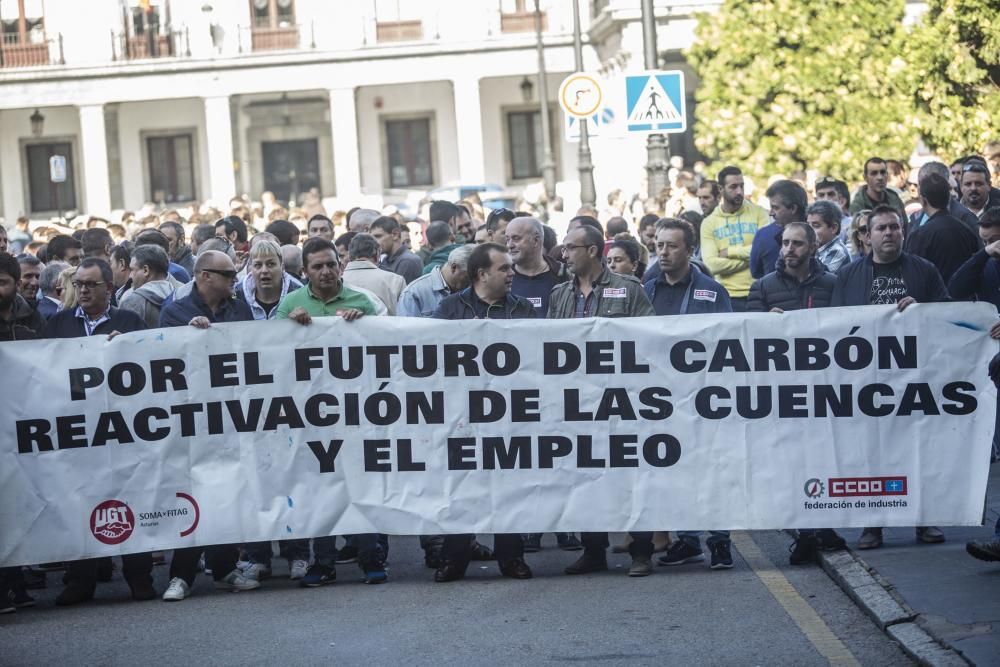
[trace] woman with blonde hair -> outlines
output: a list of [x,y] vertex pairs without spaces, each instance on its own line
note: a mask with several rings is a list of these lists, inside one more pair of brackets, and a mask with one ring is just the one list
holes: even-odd
[[849,237],[850,243],[849,248],[852,258],[867,256],[871,251],[871,247],[868,235],[868,224],[872,211],[866,209],[859,212],[853,217],[850,228]]
[[73,283],[77,269],[77,267],[70,267],[61,272],[59,276],[58,283],[61,288],[61,292],[60,297],[62,304],[61,310],[72,309],[78,305],[78,297]]

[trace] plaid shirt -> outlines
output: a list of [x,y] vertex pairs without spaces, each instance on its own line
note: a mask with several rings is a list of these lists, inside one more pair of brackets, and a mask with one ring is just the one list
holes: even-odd
[[839,237],[834,237],[833,239],[817,251],[816,258],[831,272],[836,273],[843,266],[847,264],[852,260],[846,246]]
[[98,326],[103,323],[110,320],[109,310],[107,310],[95,320],[91,320],[84,311],[81,306],[77,306],[75,313],[75,317],[82,319],[84,324],[85,331],[87,336],[91,336]]

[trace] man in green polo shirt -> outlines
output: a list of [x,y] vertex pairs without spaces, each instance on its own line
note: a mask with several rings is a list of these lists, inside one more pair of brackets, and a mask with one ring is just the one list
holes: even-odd
[[[308,284],[289,294],[279,304],[276,319],[289,319],[308,326],[314,317],[339,316],[350,322],[366,315],[376,315],[376,307],[367,296],[344,285],[341,279],[341,267],[335,245],[327,239],[313,237],[303,245],[302,256]],[[315,561],[300,582],[303,587],[317,587],[334,582],[336,578],[335,564],[338,558],[335,535],[315,537],[313,546]],[[356,546],[358,563],[363,571],[365,583],[376,584],[388,581],[384,564],[385,550],[381,536],[373,533],[352,536]]]
[[341,268],[335,246],[331,242],[315,236],[304,244],[302,253],[304,269],[309,282],[306,286],[288,294],[278,306],[277,319],[291,319],[302,324],[309,324],[314,317],[339,315],[350,322],[364,315],[376,315],[376,307],[367,296],[344,285],[341,279]]

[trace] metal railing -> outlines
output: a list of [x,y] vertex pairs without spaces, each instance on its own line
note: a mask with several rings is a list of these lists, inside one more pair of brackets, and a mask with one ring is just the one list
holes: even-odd
[[29,34],[27,40],[22,40],[20,34],[14,33],[2,34],[0,41],[0,68],[28,67],[50,65],[64,65],[63,38],[61,32],[54,38]]
[[294,50],[306,48],[315,49],[316,45],[314,22],[306,24],[295,24],[274,27],[268,26],[239,26],[237,32],[238,53],[265,51]]
[[382,21],[376,21],[376,43],[385,43],[415,41],[422,41],[424,37],[423,21],[418,20]]
[[186,27],[182,30],[167,30],[164,34],[151,31],[144,34],[129,34],[125,31],[119,32],[111,31],[112,51],[112,59],[116,61],[182,57],[191,57],[189,31]]

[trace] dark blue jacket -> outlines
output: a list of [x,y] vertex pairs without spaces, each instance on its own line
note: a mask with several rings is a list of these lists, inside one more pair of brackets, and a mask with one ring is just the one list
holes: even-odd
[[504,301],[497,304],[488,304],[482,301],[471,286],[463,290],[444,298],[438,305],[432,316],[439,319],[459,320],[464,319],[532,319],[536,317],[534,306],[526,299],[508,293]]
[[234,295],[222,303],[218,311],[213,312],[200,296],[196,285],[189,295],[163,306],[161,310],[159,323],[160,327],[168,327],[188,325],[193,318],[203,316],[213,323],[219,323],[243,321],[250,321],[254,319],[250,307],[244,302],[238,299]]
[[757,230],[751,245],[750,260],[750,270],[752,277],[758,279],[774,271],[780,255],[782,226],[775,222]]
[[183,283],[191,282],[191,276],[185,268],[180,265],[170,261],[168,265],[168,273],[174,278]]
[[[838,271],[831,306],[869,305],[874,273],[872,256],[863,256],[844,266]],[[919,303],[949,301],[948,292],[939,273],[934,265],[920,257],[903,252],[901,256],[903,280],[906,284],[908,294]]]
[[36,309],[38,313],[42,315],[46,320],[49,319],[59,311],[60,307],[59,305],[44,296],[40,296],[38,300],[38,304]]
[[952,276],[948,284],[948,291],[953,298],[963,300],[973,300],[991,303],[1000,308],[1000,261],[993,259],[984,250],[980,250],[958,268]]
[[[728,313],[732,312],[731,302],[727,291],[721,284],[704,274],[696,265],[691,263],[691,280],[681,305],[681,314]],[[656,296],[659,285],[667,285],[662,273],[656,278],[648,281],[643,285],[646,295],[653,306],[654,310],[658,310]],[[656,311],[657,315],[667,314]]]
[[[86,337],[86,331],[83,320],[76,316],[76,308],[63,309],[51,317],[46,323],[38,337],[42,339]],[[92,335],[107,335],[115,331],[122,333],[144,330],[148,327],[139,315],[131,311],[110,307],[109,312],[109,320],[98,325]]]

